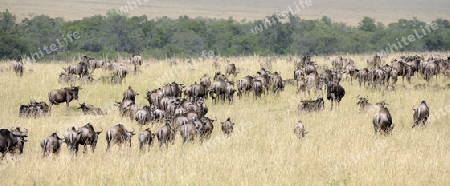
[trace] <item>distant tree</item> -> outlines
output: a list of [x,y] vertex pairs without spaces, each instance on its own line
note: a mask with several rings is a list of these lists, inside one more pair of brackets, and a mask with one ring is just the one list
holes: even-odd
[[375,20],[367,16],[365,16],[361,22],[359,24],[359,29],[363,31],[370,32],[374,32],[376,28]]

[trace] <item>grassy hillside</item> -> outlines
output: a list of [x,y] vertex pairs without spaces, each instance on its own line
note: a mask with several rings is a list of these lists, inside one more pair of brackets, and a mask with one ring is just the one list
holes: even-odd
[[[412,84],[402,84],[400,79],[395,91],[383,95],[380,90],[360,87],[354,82],[342,81],[346,94],[337,110],[330,110],[330,102],[325,100],[325,111],[297,115],[297,106],[302,99],[310,99],[305,95],[296,95],[294,86],[289,86],[278,96],[271,94],[255,102],[251,96],[238,99],[231,106],[225,103],[213,104],[208,100],[209,112],[207,116],[223,121],[228,117],[236,123],[234,135],[228,138],[223,137],[218,120],[214,124],[212,139],[202,144],[198,141],[183,146],[178,132],[174,144],[159,150],[156,145],[147,152],[138,152],[137,136],[132,137],[132,148],[114,146],[110,152],[106,153],[105,130],[121,122],[128,129],[135,129],[140,132],[137,122],[121,117],[113,102],[121,99],[122,93],[130,84],[139,94],[137,104],[141,106],[148,104],[144,97],[146,91],[159,87],[164,83],[175,81],[187,85],[193,83],[206,73],[211,76],[218,70],[213,67],[211,61],[189,65],[180,64],[172,69],[163,61],[146,61],[139,75],[129,75],[123,85],[94,84],[82,85],[78,101],[70,102],[70,114],[66,116],[64,104],[52,107],[52,116],[34,119],[18,117],[19,105],[27,103],[31,99],[47,101],[48,90],[65,87],[56,80],[63,64],[27,64],[25,76],[19,77],[7,70],[8,64],[0,64],[0,82],[2,89],[0,93],[0,129],[18,126],[29,129],[29,136],[23,154],[17,157],[6,156],[0,163],[0,181],[8,185],[165,185],[441,185],[449,182],[450,166],[450,130],[446,122],[450,119],[450,94],[447,88],[449,81],[446,77],[439,77],[423,88],[415,88],[419,84],[426,84],[422,77],[414,76]],[[61,137],[69,126],[79,127],[89,122],[97,129],[103,128],[95,153],[79,153],[77,157],[71,157],[65,144],[59,155],[42,159],[40,141],[56,131]],[[395,126],[391,137],[374,136],[372,118],[374,113],[358,113],[357,95],[368,96],[371,103],[383,100],[388,102]],[[412,129],[412,107],[418,104],[425,99],[432,111],[426,128]],[[254,74],[260,68],[257,59],[248,58],[241,60],[232,60],[240,70],[237,78]],[[109,112],[104,116],[85,116],[75,107],[84,102],[101,107]],[[281,72],[284,79],[293,78],[293,64],[281,59],[273,64],[273,71]],[[302,120],[308,132],[306,139],[298,140],[293,133],[293,126],[298,120]],[[357,64],[358,68],[365,67],[367,56],[350,56]],[[331,63],[323,57],[316,57],[312,59],[322,65]],[[96,78],[109,73],[98,70],[94,72]],[[163,124],[156,124],[150,128],[155,131]],[[224,62],[219,70],[223,72]],[[320,94],[310,96],[314,99]]]
[[[295,9],[294,1],[279,0],[273,1],[261,1],[257,0],[247,1],[223,1],[217,0],[171,1],[163,0],[149,1],[141,0],[139,5],[137,0],[133,1],[117,0],[81,1],[54,1],[50,0],[36,1],[27,0],[19,1],[7,0],[2,2],[3,8],[7,8],[18,16],[19,20],[32,14],[38,15],[45,14],[54,17],[63,17],[67,20],[77,20],[87,16],[97,15],[98,14],[105,15],[106,11],[113,9],[119,9],[125,6],[130,2],[132,8],[129,12],[130,16],[139,15],[146,15],[151,18],[167,16],[176,18],[181,15],[187,15],[192,17],[203,16],[201,17],[227,18],[231,16],[238,20],[257,20],[262,19],[266,16],[276,12],[287,11],[289,6]],[[395,22],[402,18],[409,20],[416,16],[419,20],[430,21],[439,18],[450,19],[446,12],[450,4],[447,0],[423,1],[407,1],[403,0],[394,2],[386,0],[374,1],[358,1],[354,0],[334,1],[330,0],[316,1],[312,0],[312,6],[304,8],[297,14],[304,19],[317,19],[327,15],[337,22],[344,22],[353,25],[357,25],[360,20],[365,16],[369,16],[377,20],[386,24]],[[137,8],[131,3],[136,2]]]

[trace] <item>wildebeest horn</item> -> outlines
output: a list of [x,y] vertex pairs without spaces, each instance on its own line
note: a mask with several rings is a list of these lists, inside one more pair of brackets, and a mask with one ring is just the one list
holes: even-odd
[[103,131],[102,127],[99,132],[98,130],[96,133],[101,133]]

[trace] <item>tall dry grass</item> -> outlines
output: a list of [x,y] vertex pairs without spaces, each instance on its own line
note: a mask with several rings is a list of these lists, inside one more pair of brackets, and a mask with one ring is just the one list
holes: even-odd
[[[346,94],[337,110],[330,110],[330,101],[325,101],[325,111],[297,115],[297,106],[300,100],[309,98],[304,95],[295,95],[295,87],[289,86],[277,96],[271,94],[255,101],[251,97],[235,98],[234,104],[221,103],[214,105],[208,100],[209,111],[208,116],[217,118],[212,138],[202,144],[197,140],[182,146],[180,136],[176,135],[175,145],[160,149],[156,146],[145,152],[139,152],[136,135],[132,140],[132,147],[119,149],[116,145],[106,154],[105,132],[101,133],[96,151],[72,157],[64,144],[59,155],[42,158],[40,141],[56,131],[61,137],[70,126],[79,127],[89,122],[96,128],[105,131],[112,126],[122,122],[128,129],[139,128],[136,122],[119,116],[118,110],[114,105],[115,100],[119,101],[124,90],[130,85],[139,93],[137,104],[141,107],[149,102],[144,99],[145,92],[173,81],[188,85],[197,81],[205,73],[210,75],[219,70],[223,72],[225,63],[218,70],[213,68],[211,62],[197,63],[170,68],[164,61],[145,63],[138,75],[130,74],[123,85],[93,84],[82,85],[78,100],[70,102],[70,114],[66,116],[64,104],[52,107],[52,116],[34,119],[18,117],[19,105],[27,103],[31,99],[47,101],[47,94],[49,90],[66,86],[57,82],[58,75],[64,65],[54,64],[27,64],[25,76],[19,77],[7,70],[9,64],[1,64],[0,83],[0,108],[1,128],[18,126],[29,129],[29,137],[22,155],[15,157],[8,155],[0,163],[0,181],[6,185],[228,185],[442,185],[450,182],[450,130],[446,122],[450,117],[450,94],[447,88],[449,81],[446,77],[439,77],[428,84],[419,76],[413,77],[412,84],[397,82],[396,91],[382,95],[380,90],[360,87],[354,82],[342,81]],[[395,126],[391,137],[375,137],[371,120],[374,113],[358,113],[357,95],[368,96],[371,103],[383,100],[387,101]],[[425,128],[412,129],[412,107],[426,100],[431,110],[431,116]],[[241,61],[232,60],[240,70],[237,78],[254,74],[260,68],[256,59],[249,58]],[[85,116],[75,107],[84,102],[102,107],[109,112],[106,116]],[[284,79],[293,78],[293,64],[281,59],[273,65],[273,71],[281,72]],[[229,138],[223,137],[219,123],[228,117],[236,123],[234,135]],[[308,132],[306,139],[298,140],[293,133],[294,124],[302,119]],[[365,59],[369,56],[351,56],[360,68],[365,67]],[[330,66],[331,62],[323,57],[314,57],[313,61]],[[96,78],[109,73],[97,69],[94,73]],[[150,128],[155,131],[163,124],[157,124]],[[417,84],[426,84],[426,88],[415,88]],[[320,95],[312,95],[313,100]]]

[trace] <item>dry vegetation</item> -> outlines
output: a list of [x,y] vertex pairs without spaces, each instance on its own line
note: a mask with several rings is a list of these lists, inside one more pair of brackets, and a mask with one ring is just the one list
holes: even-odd
[[[374,1],[342,0],[338,1],[330,0],[322,0],[320,1],[312,0],[312,6],[303,9],[297,14],[304,19],[318,19],[324,16],[329,16],[333,21],[342,22],[352,25],[356,25],[361,21],[364,16],[369,16],[385,24],[396,22],[400,19],[404,19],[411,20],[414,16],[420,20],[429,22],[438,18],[449,19],[447,12],[450,2],[446,0],[422,1],[412,1],[402,0],[396,1],[382,0]],[[153,1],[140,0],[141,5],[137,4],[137,8],[132,5],[133,9],[129,11],[129,15],[134,16],[146,15],[150,18],[166,16],[176,18],[181,15],[187,15],[191,17],[198,17],[221,18],[228,19],[230,16],[237,20],[260,20],[273,13],[278,12],[287,11],[289,6],[295,10],[295,1],[278,0],[270,1],[259,1],[255,0],[245,1],[198,0],[180,1],[152,0]],[[39,1],[25,0],[21,1],[9,0],[4,0],[2,3],[2,8],[7,8],[18,17],[18,20],[35,15],[45,14],[51,17],[62,17],[68,20],[80,20],[84,17],[96,15],[104,15],[109,10],[114,9],[118,9],[127,5],[127,2],[138,2],[138,0],[108,0],[86,1],[57,1],[43,0]]]
[[[206,73],[212,76],[215,70],[209,62],[187,66],[180,64],[172,69],[163,61],[146,62],[139,75],[129,75],[123,85],[95,84],[82,85],[78,101],[71,102],[70,115],[66,116],[64,104],[52,108],[52,116],[34,119],[18,117],[19,105],[27,103],[31,99],[47,101],[48,90],[63,87],[57,80],[62,64],[27,64],[25,76],[19,77],[7,70],[8,63],[0,64],[0,82],[1,86],[0,97],[0,128],[23,127],[29,129],[29,136],[23,154],[17,157],[7,156],[0,164],[0,181],[6,185],[191,185],[441,185],[450,182],[450,130],[446,123],[450,118],[450,95],[447,78],[440,76],[424,88],[415,88],[417,84],[426,84],[422,77],[414,75],[412,84],[403,84],[399,81],[395,91],[382,96],[379,90],[362,88],[345,80],[341,83],[347,92],[338,110],[330,111],[329,102],[325,100],[325,110],[315,113],[297,115],[296,108],[303,96],[296,96],[294,86],[288,86],[279,96],[269,95],[258,101],[253,101],[252,97],[236,98],[233,105],[223,104],[214,105],[208,100],[209,111],[207,115],[223,122],[228,116],[236,123],[234,135],[229,138],[223,138],[219,122],[215,122],[212,138],[203,144],[198,141],[183,146],[177,132],[175,144],[167,149],[154,146],[147,152],[138,152],[137,136],[133,136],[131,149],[114,146],[111,152],[106,153],[105,133],[100,134],[96,152],[81,153],[76,157],[71,157],[65,144],[59,155],[42,159],[40,141],[56,130],[61,137],[67,128],[72,126],[79,127],[90,121],[97,129],[105,129],[122,122],[128,129],[139,128],[136,122],[119,116],[118,109],[113,105],[115,100],[120,100],[123,92],[130,84],[139,94],[137,104],[141,106],[148,104],[143,95],[146,91],[160,86],[164,83],[175,81],[189,85]],[[373,113],[358,113],[357,95],[367,95],[371,103],[383,100],[387,101],[395,126],[391,137],[374,137],[372,121]],[[412,129],[412,107],[426,100],[432,112],[426,128]],[[260,68],[255,58],[241,61],[232,60],[240,70],[238,77],[254,74]],[[84,102],[109,110],[107,116],[85,116],[75,107]],[[284,79],[293,78],[293,64],[281,59],[273,65],[273,71],[281,72]],[[298,140],[292,131],[297,120],[302,120],[308,132],[306,139]],[[358,68],[365,67],[368,56],[349,56],[354,59]],[[331,64],[323,57],[312,57],[320,64]],[[94,73],[96,78],[108,73],[98,70]],[[160,124],[151,127],[155,132]],[[224,61],[220,70],[224,70]]]

